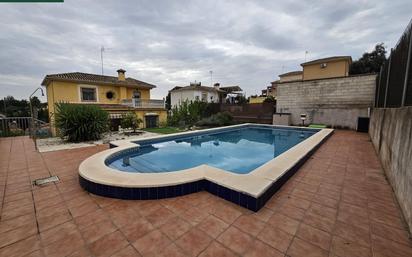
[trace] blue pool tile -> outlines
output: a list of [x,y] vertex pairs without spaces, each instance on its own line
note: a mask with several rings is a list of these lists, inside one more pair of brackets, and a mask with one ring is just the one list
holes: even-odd
[[185,195],[189,193],[190,193],[190,184],[186,184],[188,183],[182,185],[182,194]]
[[251,210],[256,211],[258,210],[257,203],[257,199],[250,196],[246,195],[247,199],[247,206],[248,206],[247,208]]
[[156,187],[150,187],[149,190],[149,199],[158,199],[158,188]]
[[141,188],[140,194],[141,198],[141,200],[145,200],[149,199],[149,188]]
[[232,200],[231,199],[231,190],[225,187],[221,186],[219,186],[219,196],[228,201]]
[[239,201],[239,205],[245,208],[248,208],[248,199],[244,194],[240,194]]
[[240,194],[242,194],[236,191],[232,190],[231,189],[230,196],[230,201],[234,203],[239,205],[240,203]]
[[175,189],[176,195],[177,196],[182,196],[183,194],[183,185],[177,185]]
[[157,195],[158,199],[161,199],[167,197],[167,187],[159,187],[157,191]]
[[132,191],[131,196],[133,197],[130,199],[141,199],[141,194],[140,196],[141,189],[139,188],[133,188]]
[[210,182],[209,185],[209,192],[215,195],[218,195],[218,185],[212,182]]

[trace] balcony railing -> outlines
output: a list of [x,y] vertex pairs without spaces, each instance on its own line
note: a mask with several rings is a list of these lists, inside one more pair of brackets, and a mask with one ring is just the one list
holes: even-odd
[[137,108],[152,108],[161,109],[165,108],[165,105],[164,100],[156,100],[152,99],[148,100],[144,99],[123,99],[122,102],[122,104],[130,107]]

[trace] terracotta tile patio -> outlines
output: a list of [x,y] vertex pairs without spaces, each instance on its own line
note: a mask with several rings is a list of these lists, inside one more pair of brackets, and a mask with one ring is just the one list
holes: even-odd
[[[328,140],[259,212],[254,213],[204,192],[171,199],[148,201],[128,201],[105,198],[89,194],[79,187],[76,168],[85,158],[108,147],[100,146],[40,154],[35,152],[32,141],[26,137],[0,138],[0,208],[1,212],[0,231],[0,257],[29,256],[77,257],[88,256],[240,256],[343,256],[412,256],[412,246],[396,201],[367,135],[346,131],[336,131],[334,135]],[[57,174],[62,182],[42,187],[31,187],[31,180]]]

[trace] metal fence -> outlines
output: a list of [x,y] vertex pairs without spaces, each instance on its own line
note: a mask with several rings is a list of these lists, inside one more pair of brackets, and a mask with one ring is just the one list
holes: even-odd
[[49,124],[37,119],[33,119],[33,121],[31,117],[0,117],[0,137],[22,136],[27,135],[33,136],[34,134],[38,137],[47,137],[51,136],[50,126]]
[[382,65],[377,81],[375,100],[375,107],[386,108],[393,108],[405,106],[412,106],[412,20],[411,20],[395,47],[391,51],[389,59]]

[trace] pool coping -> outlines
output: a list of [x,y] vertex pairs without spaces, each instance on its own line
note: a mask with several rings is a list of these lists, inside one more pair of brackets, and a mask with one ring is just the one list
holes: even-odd
[[[136,173],[120,171],[111,168],[106,165],[106,159],[120,151],[131,150],[139,145],[135,143],[159,139],[172,139],[177,137],[193,135],[252,126],[260,126],[277,128],[304,129],[299,127],[247,123],[236,125],[195,131],[191,131],[167,135],[156,136],[139,140],[120,140],[109,143],[112,148],[98,153],[90,157],[81,163],[79,167],[80,186],[91,192],[100,195],[126,199],[156,199],[181,195],[202,190],[206,190],[217,195],[255,211],[261,208],[264,204],[280,187],[329,136],[333,133],[333,129],[316,129],[304,127],[305,130],[314,130],[318,132],[271,160],[247,174],[237,174],[206,165],[202,165],[185,170],[161,173]],[[244,204],[241,204],[242,199]]]

